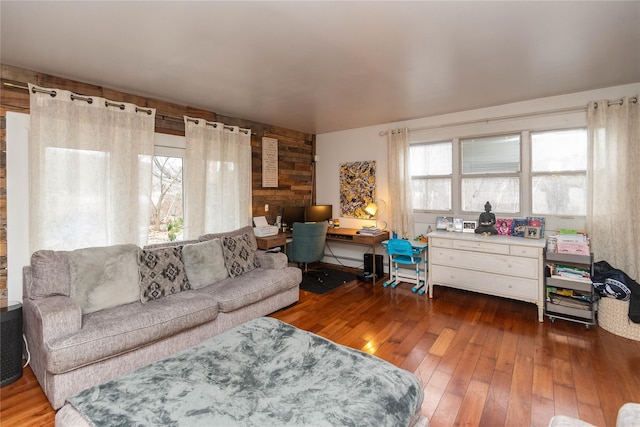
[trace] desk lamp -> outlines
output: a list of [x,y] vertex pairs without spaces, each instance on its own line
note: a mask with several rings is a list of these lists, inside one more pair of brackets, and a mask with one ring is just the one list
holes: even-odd
[[[375,202],[371,202],[365,207],[364,211],[368,214],[369,214],[371,218],[375,218],[375,226],[377,229],[377,222],[378,216],[379,210],[378,206]],[[386,205],[384,201],[382,200],[378,200],[378,203],[381,202]],[[383,229],[386,229],[387,224],[383,221],[385,225]]]
[[369,217],[374,217],[376,214],[378,210],[378,206],[374,203],[372,202],[367,205],[364,210],[367,213],[371,216]]

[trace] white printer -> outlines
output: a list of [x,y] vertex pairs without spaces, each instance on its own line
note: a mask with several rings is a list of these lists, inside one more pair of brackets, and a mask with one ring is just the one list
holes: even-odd
[[277,235],[279,231],[279,227],[275,225],[269,225],[267,221],[265,215],[260,217],[254,217],[253,220],[255,227],[253,228],[255,237],[265,237]]

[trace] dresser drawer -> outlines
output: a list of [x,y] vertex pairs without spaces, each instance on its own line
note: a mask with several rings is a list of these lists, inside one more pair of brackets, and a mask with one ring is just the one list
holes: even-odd
[[489,242],[483,242],[460,240],[453,240],[452,248],[456,249],[479,252],[508,255],[510,251],[509,249],[509,245],[493,243]]
[[438,238],[431,238],[429,244],[432,247],[452,248],[452,240],[448,239]]
[[534,258],[538,258],[539,252],[540,254],[541,249],[534,247],[527,246],[511,245],[510,248],[510,254],[516,256],[520,256]]
[[538,264],[538,260],[533,258],[528,258],[503,255],[496,255],[478,252],[462,251],[443,248],[433,248],[429,254],[429,263],[432,265],[443,265],[465,269],[490,272],[500,274],[516,277],[521,277],[535,279],[539,278]]
[[455,287],[488,294],[535,302],[539,301],[539,284],[537,280],[533,279],[518,278],[495,274],[444,266],[432,266],[432,278],[433,284],[449,285]]

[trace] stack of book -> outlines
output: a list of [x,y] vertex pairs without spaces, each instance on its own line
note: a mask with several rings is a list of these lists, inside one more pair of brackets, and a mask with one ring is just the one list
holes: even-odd
[[571,266],[562,265],[558,264],[553,264],[551,267],[551,273],[552,277],[562,279],[578,281],[582,282],[591,283],[590,271],[587,269]]
[[360,234],[372,235],[376,235],[382,233],[382,230],[378,228],[375,226],[363,226],[360,231]]

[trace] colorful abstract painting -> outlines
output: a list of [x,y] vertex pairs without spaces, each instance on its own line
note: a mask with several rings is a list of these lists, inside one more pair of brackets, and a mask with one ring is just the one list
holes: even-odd
[[364,218],[369,218],[369,216],[364,210],[367,205],[376,200],[376,181],[375,177],[376,161],[357,161],[359,162],[340,163],[340,208],[341,216],[345,217]]

